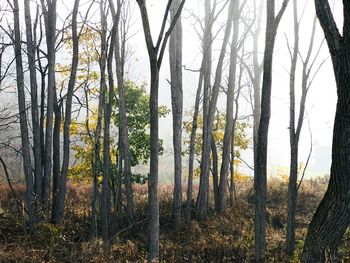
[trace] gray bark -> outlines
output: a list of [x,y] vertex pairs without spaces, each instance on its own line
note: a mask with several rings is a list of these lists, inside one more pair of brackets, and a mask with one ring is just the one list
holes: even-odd
[[264,67],[262,89],[261,112],[257,141],[257,156],[255,165],[254,176],[255,204],[255,258],[256,262],[265,262],[266,244],[266,232],[265,228],[266,222],[266,209],[267,187],[267,153],[268,133],[271,110],[272,71],[273,55],[276,35],[278,26],[284,12],[288,3],[288,0],[284,0],[281,8],[276,17],[275,14],[275,0],[267,0],[267,16],[266,33],[264,59]]
[[206,218],[208,206],[209,178],[210,150],[213,125],[216,106],[221,84],[223,64],[225,56],[227,44],[231,33],[232,25],[232,20],[234,8],[234,2],[237,0],[232,0],[229,5],[228,14],[224,37],[216,70],[215,76],[215,80],[213,85],[211,97],[210,99],[207,118],[205,118],[205,114],[203,114],[204,119],[203,138],[202,152],[201,165],[201,171],[199,192],[197,200],[198,216],[199,220],[205,220]]
[[53,106],[54,102],[55,82],[55,50],[56,16],[56,6],[57,0],[47,1],[47,7],[44,0],[41,0],[41,3],[44,16],[47,50],[48,71],[47,90],[47,107],[46,122],[45,145],[45,162],[44,166],[43,187],[43,204],[47,214],[48,213],[50,186],[52,163],[52,158],[53,136],[52,132],[53,130]]
[[27,117],[26,112],[25,93],[24,88],[24,82],[23,63],[21,49],[21,39],[20,28],[19,9],[18,0],[13,0],[14,28],[14,49],[16,64],[16,70],[18,103],[20,123],[21,138],[22,146],[23,163],[26,185],[26,199],[28,212],[29,222],[29,232],[34,234],[36,226],[36,220],[34,212],[33,203],[33,196],[34,190],[32,170],[30,154],[30,148],[29,138]]
[[33,42],[32,25],[30,9],[29,1],[24,0],[25,21],[26,27],[27,54],[28,59],[28,63],[30,75],[31,101],[32,126],[33,128],[33,146],[34,168],[35,187],[36,201],[41,201],[42,193],[42,172],[41,139],[40,128],[39,124],[38,103],[37,79],[36,75],[35,60],[36,48],[34,40]]
[[68,86],[66,101],[65,113],[63,137],[63,159],[60,179],[59,180],[59,186],[57,195],[53,202],[52,217],[52,221],[59,224],[62,223],[63,218],[64,214],[65,202],[66,185],[70,154],[70,129],[72,114],[72,102],[75,84],[79,58],[79,42],[77,28],[77,19],[79,4],[80,0],[75,0],[73,9],[72,26],[72,33],[73,51],[72,64]]
[[167,42],[172,31],[181,13],[185,0],[182,0],[176,14],[172,20],[168,30],[164,33],[172,1],[169,0],[163,17],[163,21],[156,45],[154,44],[151,33],[148,15],[145,0],[137,0],[141,15],[143,26],[144,35],[149,57],[151,78],[150,105],[150,172],[148,182],[148,206],[149,228],[149,250],[148,261],[151,262],[157,261],[159,257],[159,214],[158,189],[158,170],[159,134],[158,111],[159,72]]
[[234,95],[236,78],[237,58],[238,47],[239,27],[239,0],[236,0],[234,4],[233,29],[233,34],[231,42],[230,53],[230,63],[228,85],[227,93],[226,114],[226,122],[224,136],[223,146],[222,161],[220,173],[220,181],[218,197],[218,202],[217,211],[221,212],[225,209],[226,205],[227,193],[227,182],[229,166],[230,156],[230,150],[231,142],[233,139],[233,123],[234,119],[233,112]]
[[114,22],[117,28],[116,27],[117,32],[115,44],[115,58],[117,73],[118,90],[119,102],[119,118],[120,116],[119,131],[120,135],[119,140],[122,153],[122,157],[121,157],[124,162],[124,166],[123,172],[125,179],[126,198],[127,200],[126,211],[129,221],[133,221],[134,217],[134,207],[133,194],[132,183],[131,176],[132,178],[130,149],[128,135],[128,125],[126,111],[126,102],[124,86],[124,77],[125,55],[125,43],[126,41],[125,36],[119,36],[118,28],[119,28],[120,15],[122,4],[120,0],[117,1],[117,10],[116,12],[112,1],[110,0],[111,11],[114,18]]
[[[173,137],[174,159],[174,179],[173,202],[173,217],[177,226],[181,225],[182,190],[182,126],[183,104],[182,77],[182,31],[181,16],[179,18],[170,37],[169,44],[169,56],[171,80],[171,96],[172,106],[173,128]],[[180,4],[181,0],[174,0],[170,12],[170,17],[173,19]]]
[[[100,86],[103,91],[99,96],[103,96],[103,104],[99,106],[103,109],[104,118],[103,143],[103,156],[102,169],[103,175],[102,180],[101,203],[101,224],[102,238],[105,243],[108,242],[109,234],[109,225],[110,203],[110,190],[109,186],[110,180],[110,172],[109,168],[110,164],[109,148],[110,128],[109,99],[109,94],[107,94],[106,72],[108,47],[107,40],[107,25],[105,5],[105,1],[101,0],[100,3],[101,34],[100,68],[101,76]],[[102,113],[101,116],[102,119]]]

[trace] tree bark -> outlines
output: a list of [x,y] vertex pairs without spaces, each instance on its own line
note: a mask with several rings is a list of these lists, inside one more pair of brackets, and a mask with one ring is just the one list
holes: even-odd
[[267,153],[268,133],[271,110],[272,71],[273,55],[276,35],[278,26],[284,12],[288,3],[288,0],[284,0],[281,8],[277,16],[275,18],[275,0],[267,0],[267,19],[266,32],[263,73],[261,113],[258,132],[257,143],[257,156],[255,165],[254,176],[255,204],[255,262],[265,262],[266,244],[266,234],[265,230],[266,218],[267,179]]
[[172,1],[169,0],[163,18],[161,29],[156,45],[154,45],[151,33],[148,15],[145,0],[137,0],[141,15],[143,26],[144,35],[149,57],[151,79],[150,86],[150,99],[149,103],[150,109],[150,172],[148,180],[148,207],[149,229],[149,250],[148,261],[151,262],[157,261],[159,257],[159,213],[158,190],[158,164],[159,142],[158,102],[159,76],[159,72],[167,42],[172,31],[181,13],[185,0],[182,0],[178,9],[170,24],[168,30],[164,33],[166,24]]
[[240,16],[239,11],[239,0],[236,0],[234,4],[233,27],[233,33],[231,45],[230,50],[230,61],[229,76],[227,94],[225,128],[223,146],[222,161],[220,173],[220,181],[218,197],[218,202],[217,211],[222,212],[226,206],[227,192],[227,181],[229,168],[231,139],[233,141],[233,123],[234,119],[233,112],[234,95],[236,78],[237,59],[239,30],[239,20]]
[[214,119],[214,116],[221,83],[222,76],[223,62],[225,57],[227,44],[231,33],[232,25],[233,10],[235,0],[231,0],[229,6],[227,20],[225,30],[224,37],[217,66],[215,75],[215,79],[212,90],[211,98],[209,104],[207,119],[203,113],[204,120],[203,137],[202,153],[201,164],[201,169],[200,184],[199,191],[197,199],[198,217],[201,221],[206,219],[208,204],[209,177],[210,152],[212,132]]
[[36,202],[40,204],[42,193],[42,172],[41,139],[40,128],[39,124],[38,103],[38,89],[35,64],[35,50],[36,48],[32,33],[32,25],[29,1],[24,1],[25,20],[26,28],[27,54],[28,60],[28,64],[30,75],[31,101],[32,126],[33,128],[33,147],[34,167],[35,189]]
[[134,207],[133,194],[132,183],[131,176],[132,178],[130,149],[128,135],[128,125],[126,111],[126,102],[124,86],[124,77],[125,55],[125,43],[126,41],[125,36],[119,36],[118,28],[119,28],[120,15],[122,4],[120,0],[117,1],[117,11],[115,11],[113,1],[110,0],[111,11],[114,18],[114,22],[116,25],[116,32],[117,32],[115,44],[115,57],[117,73],[118,90],[119,102],[119,113],[120,121],[119,125],[120,141],[120,145],[122,153],[122,159],[124,162],[124,166],[123,173],[125,178],[126,200],[127,198],[126,213],[129,221],[133,221],[134,217]]
[[72,64],[68,86],[67,96],[66,101],[65,113],[63,137],[63,159],[58,191],[56,198],[53,202],[52,217],[52,221],[57,224],[61,224],[64,216],[65,201],[66,185],[70,154],[70,130],[72,114],[72,101],[74,93],[74,90],[79,59],[79,42],[77,28],[77,18],[80,0],[75,0],[73,9],[72,26],[72,33],[73,51]]
[[34,190],[31,161],[30,156],[30,152],[29,145],[30,147],[26,109],[24,83],[23,63],[22,59],[21,46],[20,22],[19,15],[19,7],[18,0],[13,0],[14,28],[14,49],[16,65],[17,89],[20,124],[21,137],[22,147],[23,163],[26,185],[26,199],[28,211],[29,223],[29,231],[32,235],[35,231],[36,225],[36,220],[34,212],[33,203],[33,196]]
[[290,120],[289,128],[290,138],[290,154],[291,152],[290,161],[290,172],[288,188],[288,197],[287,220],[287,227],[286,248],[286,252],[290,257],[293,253],[295,248],[295,213],[296,209],[297,189],[298,163],[298,152],[299,136],[297,136],[295,126],[295,83],[296,69],[298,60],[299,44],[299,27],[298,14],[297,1],[293,0],[294,33],[294,43],[293,52],[291,56],[290,84],[290,110],[289,114]]
[[109,168],[110,164],[109,145],[110,133],[110,123],[109,100],[110,98],[107,92],[106,74],[107,58],[108,47],[107,40],[107,25],[105,5],[105,1],[101,0],[100,3],[101,29],[101,49],[100,53],[101,89],[105,90],[99,95],[103,97],[103,105],[102,103],[104,117],[103,119],[104,123],[103,134],[103,147],[102,178],[101,205],[101,222],[102,238],[106,245],[109,238],[109,225],[110,203],[110,190],[109,186],[110,180],[110,172]]
[[324,32],[331,56],[336,80],[338,100],[336,110],[333,133],[332,156],[331,174],[328,188],[324,197],[317,209],[309,226],[301,259],[302,262],[322,262],[328,260],[338,261],[337,256],[337,250],[346,229],[349,225],[350,221],[349,212],[350,214],[350,198],[349,194],[350,190],[350,163],[348,153],[350,149],[350,91],[349,87],[350,79],[350,57],[349,53],[350,33],[350,2],[343,0],[344,17],[343,34],[341,35],[338,30],[331,9],[327,0],[315,0],[316,13]]
[[[182,192],[182,126],[183,104],[182,77],[182,29],[181,16],[179,18],[170,37],[169,44],[169,56],[171,80],[171,96],[172,106],[173,128],[173,137],[174,159],[174,179],[173,202],[173,217],[177,226],[181,225]],[[174,0],[170,12],[170,17],[173,19],[180,4],[181,0]]]
[[57,0],[47,1],[47,7],[44,0],[41,0],[41,3],[44,16],[46,36],[47,50],[48,69],[47,92],[47,107],[46,122],[45,145],[45,162],[44,166],[43,187],[43,202],[46,214],[48,214],[49,203],[50,195],[50,187],[52,163],[52,158],[53,136],[52,132],[53,130],[53,110],[55,86],[55,62],[56,58],[55,54],[56,26],[56,6]]

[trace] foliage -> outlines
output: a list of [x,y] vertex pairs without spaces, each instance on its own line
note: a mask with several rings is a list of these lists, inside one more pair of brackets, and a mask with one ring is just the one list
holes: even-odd
[[[140,164],[146,164],[150,157],[149,122],[150,118],[149,107],[149,95],[147,94],[145,84],[138,86],[131,81],[126,81],[124,86],[126,99],[127,116],[130,147],[132,166]],[[71,129],[71,136],[75,142],[72,147],[77,162],[69,168],[69,178],[76,180],[91,180],[92,176],[92,170],[94,143],[94,134],[97,121],[97,110],[88,119],[82,122],[72,122]],[[110,142],[112,167],[112,178],[116,178],[118,174],[118,160],[121,153],[117,138],[113,136]],[[113,108],[112,118],[113,122],[112,130],[119,126],[119,99],[117,98]],[[146,176],[138,174],[134,174],[132,180],[138,183],[144,183],[146,180]],[[160,106],[159,113],[159,117],[165,117],[170,111],[164,106]],[[159,148],[160,154],[164,152],[163,145],[163,141],[159,140]],[[103,136],[101,136],[101,146],[100,157],[102,160],[103,144]]]
[[[146,164],[150,157],[150,135],[148,131],[150,123],[149,94],[147,94],[146,87],[146,82],[138,86],[132,81],[125,81],[124,87],[126,102],[126,110],[128,126],[128,136],[130,147],[130,151],[132,162],[132,166],[135,166],[139,164]],[[118,97],[115,101],[113,116],[114,125],[118,127],[119,125],[119,100]],[[161,105],[159,108],[159,117],[164,117],[170,112],[167,107]],[[164,151],[163,142],[161,139],[159,142],[159,149],[161,155]]]
[[[251,142],[251,139],[246,130],[250,127],[249,123],[242,121],[236,121],[235,132],[234,137],[235,153],[234,151],[235,158],[239,158],[242,150],[246,150],[249,146]],[[218,113],[215,118],[213,126],[213,135],[217,148],[220,149],[222,148],[223,144],[226,122],[226,117],[225,113]],[[200,156],[202,148],[203,120],[203,116],[199,114],[198,119],[198,126],[195,141],[195,154]],[[184,129],[187,134],[190,134],[192,129],[192,113],[187,111],[188,120],[184,121]],[[190,143],[189,139],[184,140],[185,145],[189,145]],[[186,153],[190,152],[187,148]]]

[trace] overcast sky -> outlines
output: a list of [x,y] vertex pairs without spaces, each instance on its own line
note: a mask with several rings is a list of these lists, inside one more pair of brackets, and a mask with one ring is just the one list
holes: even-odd
[[[270,173],[282,166],[288,167],[289,163],[289,94],[289,75],[290,61],[286,41],[286,36],[292,46],[293,40],[293,25],[292,0],[291,0],[279,27],[275,49],[273,73],[272,112],[269,134],[269,144],[268,157]],[[336,102],[336,91],[332,68],[326,44],[325,42],[318,60],[320,62],[327,59],[314,81],[308,96],[306,109],[311,127],[314,146],[308,176],[329,173],[333,122]],[[128,63],[127,70],[129,78],[139,83],[144,82],[149,82],[149,67],[147,54],[138,7],[136,1],[132,1],[132,26],[130,30],[129,50],[133,53]],[[200,41],[195,29],[200,30],[191,14],[192,12],[203,18],[203,0],[187,0],[182,16],[183,30],[183,65],[191,69],[199,69],[201,57]],[[314,1],[299,1],[299,14],[305,9],[300,29],[300,38],[301,54],[305,57],[310,38],[313,19],[315,15],[314,6]],[[198,73],[183,71],[184,111],[192,110],[194,102],[198,79]],[[162,19],[166,1],[148,0],[147,3],[153,36],[157,36]],[[168,54],[165,55],[160,76],[160,86],[159,99],[160,103],[171,108],[170,97],[170,86],[166,80],[170,78],[169,73],[169,67]],[[172,153],[172,124],[170,115],[160,121],[160,137],[163,138],[168,153]],[[310,139],[308,121],[305,119],[300,144],[300,161],[305,161],[310,147]],[[160,171],[167,171],[164,175],[171,175],[171,154],[161,158]],[[58,7],[58,14],[62,17],[66,16],[67,12],[71,7],[73,1],[61,0]],[[221,45],[222,35],[219,34],[214,44],[213,63],[214,68],[218,52]],[[240,110],[240,115],[246,115],[251,114],[249,104],[242,99]],[[323,32],[317,23],[315,46],[315,51],[323,38]],[[265,10],[262,21],[261,42],[260,51],[262,60],[265,30]],[[335,17],[341,29],[341,3],[334,5]],[[214,32],[224,24],[227,16],[227,10],[224,10],[214,28]],[[297,96],[300,96],[300,79],[301,67],[299,62],[297,77]],[[252,150],[244,152],[244,158],[252,165]],[[221,96],[218,103],[220,110],[225,108],[225,97]],[[88,7],[87,1],[81,1],[82,6]],[[253,0],[248,0],[247,7],[251,6]],[[247,173],[253,173],[248,169],[243,170]],[[280,6],[281,0],[276,2]],[[187,162],[183,163],[187,168]]]

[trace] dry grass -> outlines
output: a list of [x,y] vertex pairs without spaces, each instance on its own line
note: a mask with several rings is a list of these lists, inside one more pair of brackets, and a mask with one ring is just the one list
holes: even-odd
[[[56,226],[44,222],[38,226],[38,233],[33,237],[29,237],[25,233],[12,196],[5,185],[0,185],[0,201],[5,213],[0,219],[0,262],[128,262],[144,262],[147,257],[147,249],[146,245],[147,237],[147,187],[138,185],[134,187],[137,212],[136,218],[137,224],[127,228],[126,221],[114,218],[112,230],[114,234],[107,253],[101,240],[89,240],[89,211],[91,186],[82,184],[68,184],[67,205],[64,224]],[[192,221],[191,226],[179,229],[173,228],[171,212],[172,185],[161,186],[159,190],[161,215],[160,222],[161,231],[160,240],[160,254],[162,262],[246,262],[251,260],[254,248],[252,190],[252,182],[246,182],[238,185],[238,199],[235,204],[219,216],[211,209],[207,222]],[[286,206],[287,184],[280,180],[273,180],[269,183],[268,204],[268,215],[270,219],[267,230],[268,256],[268,262],[297,262],[297,258],[302,248],[307,226],[326,188],[327,178],[305,181],[300,189],[297,213],[297,248],[295,257],[291,259],[286,259],[284,252],[285,229],[276,227],[274,219],[286,223]],[[15,190],[18,196],[23,199],[24,186],[16,186]],[[350,243],[350,232],[344,239],[345,245]],[[341,251],[345,259],[348,252],[342,247]]]

